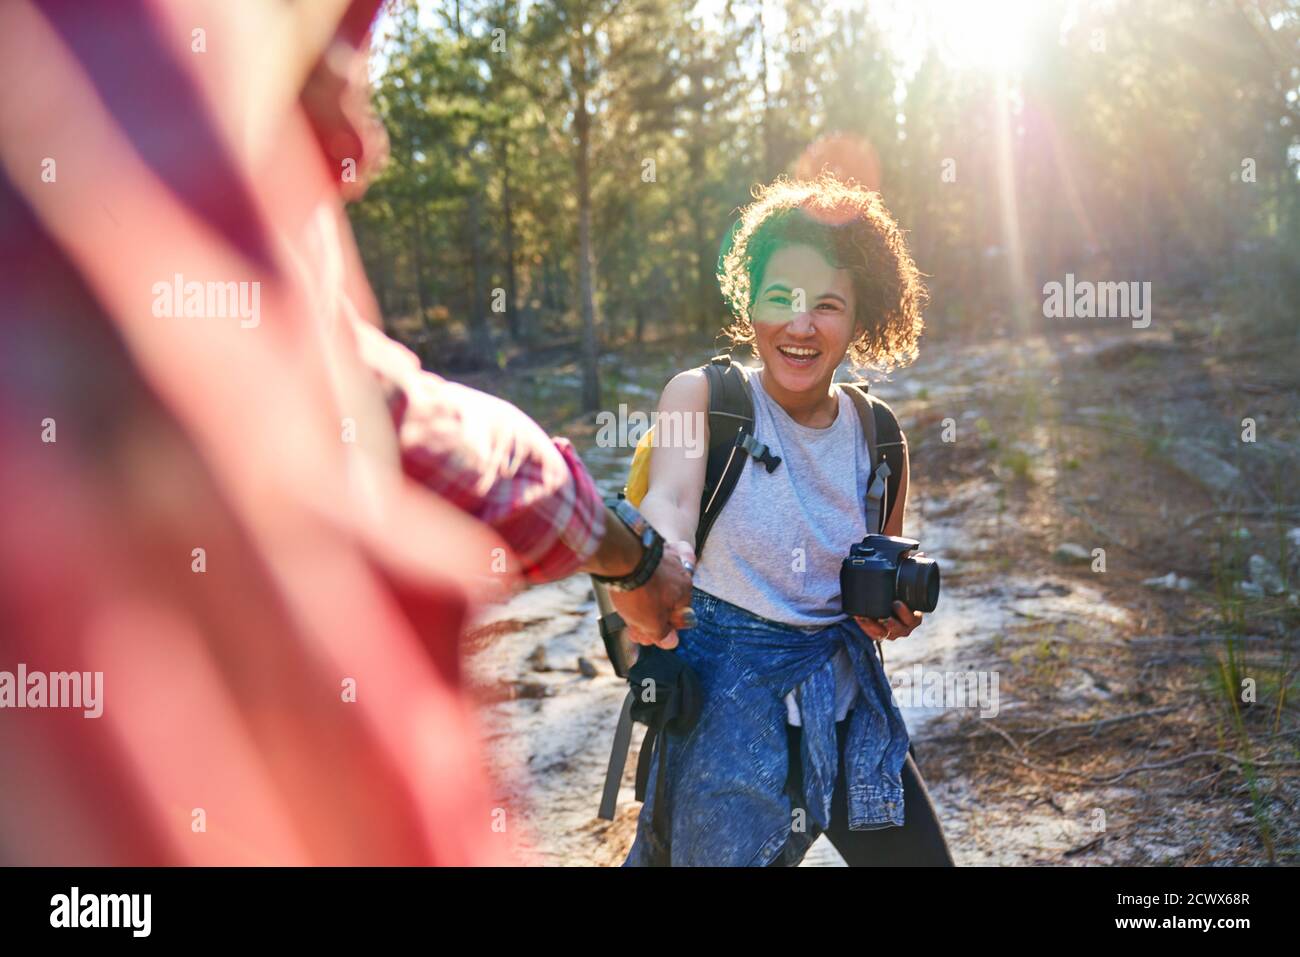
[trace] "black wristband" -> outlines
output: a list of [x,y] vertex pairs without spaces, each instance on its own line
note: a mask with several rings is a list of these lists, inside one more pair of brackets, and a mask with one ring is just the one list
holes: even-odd
[[606,501],[606,505],[633,534],[643,546],[643,552],[640,560],[632,572],[625,576],[605,576],[593,574],[592,579],[619,590],[629,591],[642,586],[648,582],[656,570],[662,558],[665,543],[663,538],[630,503],[621,498]]

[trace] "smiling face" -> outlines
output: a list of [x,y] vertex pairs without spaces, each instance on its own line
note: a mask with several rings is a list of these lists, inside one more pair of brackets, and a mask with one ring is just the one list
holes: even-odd
[[774,252],[767,263],[751,313],[757,350],[768,372],[782,390],[794,394],[826,390],[855,333],[855,303],[850,271],[830,265],[815,247],[808,245],[789,245]]

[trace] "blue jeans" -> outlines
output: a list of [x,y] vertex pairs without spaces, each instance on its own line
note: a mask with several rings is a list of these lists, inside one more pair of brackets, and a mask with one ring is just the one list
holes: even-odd
[[[699,677],[703,701],[699,721],[685,736],[664,735],[657,746],[666,747],[668,843],[659,842],[651,826],[658,762],[653,764],[633,846],[624,866],[763,866],[788,853],[787,844],[831,827],[832,798],[841,772],[840,745],[836,735],[833,655],[840,646],[847,648],[861,694],[846,722],[842,767],[846,825],[854,832],[904,825],[903,769],[908,755],[909,737],[871,640],[851,618],[811,633],[764,619],[697,589],[693,596],[697,627],[679,630],[679,653]],[[788,790],[790,760],[784,696],[797,688],[803,727],[800,737],[801,798],[795,799]]]

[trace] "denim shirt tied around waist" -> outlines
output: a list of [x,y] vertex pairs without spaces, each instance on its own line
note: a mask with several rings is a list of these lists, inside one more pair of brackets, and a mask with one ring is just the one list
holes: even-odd
[[858,831],[904,824],[901,772],[908,753],[909,735],[871,640],[851,618],[814,632],[773,622],[696,589],[692,601],[698,626],[679,630],[678,652],[695,671],[700,681],[703,700],[699,722],[685,736],[662,735],[658,746],[666,746],[669,780],[666,791],[671,817],[671,848],[661,848],[651,827],[658,760],[652,767],[634,844],[624,865],[765,866],[772,862],[791,836],[794,809],[786,788],[789,759],[784,696],[796,688],[803,729],[801,751],[807,820],[821,830],[827,829],[838,764],[835,713],[834,653],[842,644],[848,651],[861,693],[850,714],[844,756],[849,827]]

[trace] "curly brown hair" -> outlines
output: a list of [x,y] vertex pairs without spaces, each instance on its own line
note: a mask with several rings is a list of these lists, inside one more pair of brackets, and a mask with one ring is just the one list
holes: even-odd
[[791,180],[783,176],[766,186],[755,187],[753,202],[745,206],[723,245],[717,271],[720,288],[733,313],[735,321],[724,331],[736,343],[754,342],[755,336],[750,314],[764,270],[773,252],[788,245],[805,244],[815,247],[833,267],[850,270],[855,298],[855,318],[860,330],[849,345],[848,354],[855,365],[886,372],[914,361],[923,325],[922,310],[928,299],[921,275],[907,249],[902,230],[883,204],[880,194],[852,181],[846,182],[825,171],[814,180]]

